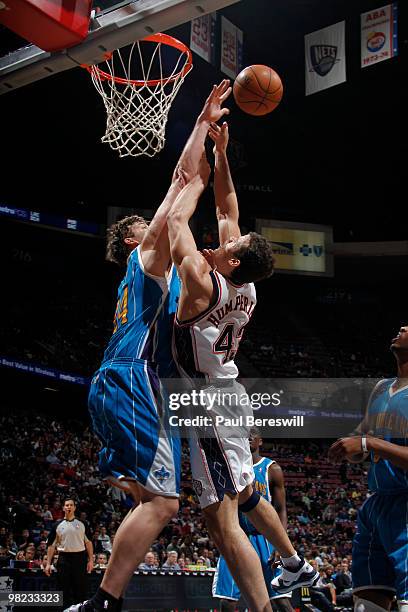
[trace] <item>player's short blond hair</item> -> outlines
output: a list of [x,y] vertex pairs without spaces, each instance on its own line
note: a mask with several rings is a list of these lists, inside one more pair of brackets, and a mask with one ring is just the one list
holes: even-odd
[[143,217],[136,215],[132,215],[124,218],[111,225],[107,230],[107,238],[106,259],[121,266],[125,266],[129,254],[124,241],[125,238],[130,237],[130,227],[136,223],[145,223],[145,219]]

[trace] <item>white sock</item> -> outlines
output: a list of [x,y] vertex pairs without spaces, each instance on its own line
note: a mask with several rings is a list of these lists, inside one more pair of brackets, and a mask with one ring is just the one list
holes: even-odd
[[284,566],[285,567],[289,569],[294,569],[298,567],[301,562],[301,560],[297,553],[295,553],[295,554],[289,557],[285,558],[281,556],[282,562]]

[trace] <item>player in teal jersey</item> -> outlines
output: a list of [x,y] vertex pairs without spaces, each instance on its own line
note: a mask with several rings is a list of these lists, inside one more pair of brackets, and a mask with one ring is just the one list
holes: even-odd
[[154,540],[172,517],[177,514],[181,467],[180,439],[166,431],[161,418],[167,409],[161,391],[160,376],[169,375],[172,360],[169,339],[172,312],[175,308],[178,279],[170,265],[170,253],[167,229],[167,217],[171,206],[184,185],[197,173],[210,123],[230,112],[221,106],[231,92],[228,79],[218,85],[214,86],[204,105],[175,170],[170,188],[149,226],[141,217],[132,216],[118,222],[108,232],[108,259],[126,267],[125,276],[119,287],[113,334],[106,349],[101,366],[93,377],[89,398],[89,408],[95,430],[102,443],[99,464],[101,475],[110,482],[127,490],[135,499],[135,507],[126,517],[117,531],[110,560],[99,589],[92,599],[70,607],[71,612],[118,611],[122,605],[121,598],[134,571],[142,560]]
[[359,510],[357,530],[353,544],[352,578],[356,612],[382,612],[390,609],[395,594],[400,612],[408,612],[408,326],[402,326],[396,338],[392,339],[391,349],[397,361],[397,377],[380,381],[374,389],[369,401],[365,418],[358,431],[356,436],[338,440],[329,451],[329,457],[336,461],[343,459],[355,459],[356,455],[371,455],[371,465],[368,478],[368,485],[372,494]]
[[[255,478],[253,485],[260,495],[273,505],[285,529],[287,529],[286,496],[283,472],[277,462],[269,458],[261,456],[259,451],[263,443],[259,430],[251,427],[250,442]],[[290,603],[291,593],[280,594],[272,588],[271,582],[275,574],[271,566],[271,557],[274,551],[273,547],[264,536],[260,534],[244,514],[239,511],[239,519],[241,527],[248,536],[260,559],[269,595],[273,603],[273,608],[281,612],[292,612],[293,608]],[[221,599],[221,610],[233,612],[236,607],[236,603],[240,598],[240,591],[233,578],[222,555],[217,563],[217,570],[214,576],[212,591],[214,597]]]

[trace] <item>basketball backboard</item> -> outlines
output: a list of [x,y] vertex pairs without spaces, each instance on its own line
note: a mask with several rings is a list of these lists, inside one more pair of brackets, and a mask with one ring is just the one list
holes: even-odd
[[197,17],[217,10],[241,0],[116,0],[94,0],[88,37],[80,44],[57,52],[47,52],[31,44],[12,51],[0,58],[0,94],[5,93],[60,72],[85,64],[96,64],[101,62],[107,52],[125,46],[150,34],[161,32],[189,21]]

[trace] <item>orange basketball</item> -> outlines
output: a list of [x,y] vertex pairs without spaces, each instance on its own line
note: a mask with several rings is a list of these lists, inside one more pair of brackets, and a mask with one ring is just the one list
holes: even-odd
[[263,65],[253,65],[247,67],[240,72],[234,81],[233,90],[233,95],[238,106],[244,111],[249,114],[257,116],[268,114],[276,108],[282,99],[283,91],[283,87],[282,82],[278,74],[270,67]]

